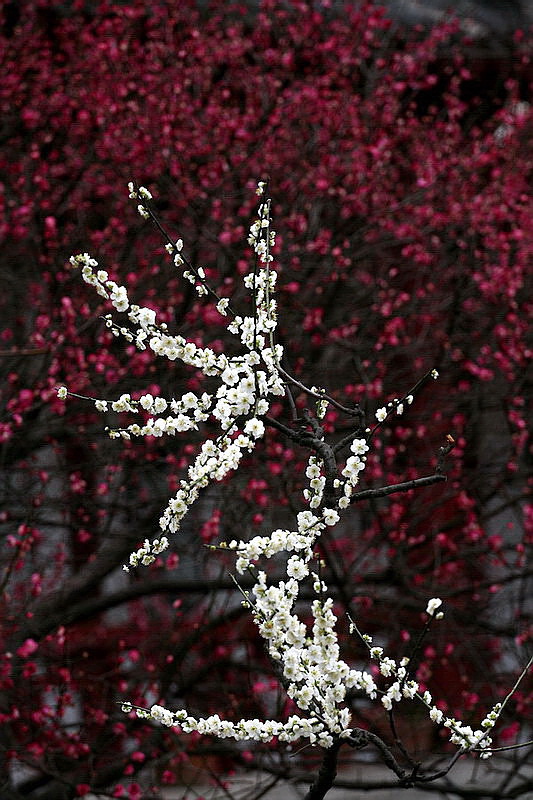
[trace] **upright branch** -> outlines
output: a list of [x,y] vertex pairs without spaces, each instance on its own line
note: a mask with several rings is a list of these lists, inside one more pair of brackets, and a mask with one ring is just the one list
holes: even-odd
[[342,742],[339,738],[332,746],[325,751],[322,763],[316,778],[313,782],[303,800],[323,800],[327,793],[333,786],[337,771],[338,755]]

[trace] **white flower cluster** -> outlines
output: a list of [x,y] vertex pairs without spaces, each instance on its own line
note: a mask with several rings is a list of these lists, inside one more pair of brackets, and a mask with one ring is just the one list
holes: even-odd
[[439,598],[433,598],[428,601],[426,609],[426,613],[430,616],[434,616],[438,619],[442,619],[443,615],[443,612],[437,612],[442,604],[442,600]]
[[[184,278],[190,282],[194,286],[196,293],[200,296],[206,296],[208,293],[208,289],[206,285],[203,281],[205,281],[205,272],[202,267],[198,267],[196,272],[197,272],[197,276],[195,275],[189,270],[185,270],[183,273]],[[201,281],[197,281],[197,277],[198,276]],[[176,257],[175,262],[176,264]]]
[[[248,601],[261,634],[268,642],[270,656],[279,663],[288,693],[301,710],[310,714],[307,718],[293,716],[285,723],[274,721],[242,720],[237,723],[223,721],[217,714],[202,720],[193,718],[184,710],[173,712],[159,705],[136,710],[138,716],[151,719],[168,726],[178,726],[184,732],[196,731],[224,738],[230,737],[240,740],[270,741],[275,735],[281,741],[291,742],[302,738],[326,748],[332,745],[335,737],[346,738],[351,734],[349,709],[339,707],[345,698],[347,689],[354,688],[374,700],[380,693],[382,706],[390,712],[394,704],[404,699],[421,701],[429,710],[429,717],[435,723],[451,730],[450,742],[465,751],[479,750],[482,758],[489,758],[491,741],[488,732],[496,723],[503,705],[498,703],[482,722],[480,730],[475,730],[457,720],[445,717],[442,711],[434,704],[429,690],[420,695],[418,682],[408,678],[409,659],[405,658],[398,663],[384,654],[383,648],[372,646],[372,637],[363,635],[371,657],[378,661],[381,675],[394,680],[385,691],[380,691],[370,673],[352,669],[340,658],[335,626],[337,619],[332,610],[333,599],[315,599],[312,604],[313,626],[310,632],[292,611],[298,596],[298,582],[309,574],[303,558],[292,556],[288,562],[289,580],[274,586],[267,586],[265,572],[259,572],[253,594]],[[317,574],[312,573],[314,591],[321,594],[327,593],[327,587]],[[122,708],[128,713],[133,709],[127,702]]]
[[[152,436],[173,435],[193,429],[210,417],[218,421],[222,432],[217,441],[207,440],[188,471],[188,480],[181,480],[178,492],[170,501],[160,520],[162,532],[176,532],[184,515],[211,480],[219,481],[238,466],[244,452],[250,452],[264,433],[264,425],[260,418],[268,411],[271,397],[283,395],[285,390],[278,366],[283,353],[282,346],[273,342],[273,333],[276,327],[276,303],[272,296],[275,286],[276,274],[271,267],[270,249],[275,243],[275,233],[270,230],[270,200],[259,206],[259,219],[251,225],[248,240],[258,257],[259,263],[243,282],[253,295],[253,316],[235,317],[228,326],[228,331],[238,337],[245,351],[231,358],[207,348],[202,348],[180,336],[169,334],[166,324],[158,324],[155,310],[130,303],[126,288],[115,283],[88,253],[71,257],[72,266],[81,267],[83,279],[89,284],[118,311],[127,312],[130,327],[116,325],[108,314],[105,321],[115,335],[121,335],[141,350],[149,348],[155,353],[172,361],[178,359],[210,376],[218,376],[220,383],[215,395],[204,394],[199,398],[190,392],[179,399],[168,400],[145,394],[136,402],[126,393],[116,401],[96,400],[95,407],[102,412],[108,411],[136,413],[143,410],[152,415],[142,425],[134,423],[122,428],[109,430],[110,437]],[[138,191],[132,183],[128,186],[132,199],[149,200],[152,195],[142,186]],[[130,565],[150,563],[145,546],[131,556]],[[180,253],[184,243],[179,239],[171,248],[175,263],[184,263]],[[229,301],[224,298],[216,304],[220,312],[226,312]],[[199,267],[198,276],[203,280],[206,274]],[[169,407],[172,413],[163,416]],[[168,542],[165,535],[159,542]]]
[[[225,720],[221,720],[217,713],[206,718],[197,718],[190,716],[184,709],[172,712],[160,705],[154,705],[149,709],[135,708],[137,716],[141,718],[154,720],[168,727],[177,727],[184,733],[198,732],[204,735],[211,735],[220,738],[231,738],[241,741],[250,740],[254,741],[269,742],[276,736],[279,741],[294,742],[302,738],[307,738],[312,743],[316,743],[324,747],[330,747],[333,740],[330,734],[325,731],[323,722],[313,717],[306,719],[293,715],[284,723],[273,720],[261,721],[257,719],[241,720],[235,723]],[[131,704],[125,703],[122,707],[124,711],[131,712],[132,708]]]
[[[130,199],[139,200],[148,200],[152,199],[152,195],[146,187],[142,186],[139,187],[138,192],[135,188],[133,182],[128,182],[129,197]],[[147,208],[141,201],[137,206],[137,210],[140,216],[147,220],[150,216]]]
[[[149,711],[140,709],[137,713],[170,726],[179,725],[184,732],[196,731],[218,736],[269,741],[276,735],[281,741],[291,742],[302,738],[326,748],[333,744],[334,736],[350,736],[350,710],[338,707],[344,700],[347,689],[354,688],[372,698],[376,698],[376,686],[370,673],[352,669],[340,658],[335,626],[337,619],[332,610],[333,601],[316,599],[312,604],[313,624],[310,632],[292,611],[298,595],[298,580],[307,576],[308,571],[305,567],[298,575],[276,586],[267,586],[265,573],[260,571],[250,602],[259,631],[268,643],[269,653],[280,665],[289,695],[301,710],[310,712],[308,718],[293,716],[285,724],[274,721],[242,720],[238,723],[222,722],[218,715],[198,720],[188,716],[186,711],[171,712],[162,706],[153,706]],[[298,572],[304,563],[303,559],[292,557],[289,561],[291,570]],[[326,587],[317,575],[313,574],[315,591],[328,591]],[[131,710],[129,703],[125,710]]]
[[[465,750],[481,750],[481,758],[489,758],[491,754],[488,750],[492,742],[487,733],[496,723],[502,708],[502,704],[498,703],[481,723],[480,729],[475,730],[459,721],[452,718],[445,717],[443,712],[434,704],[431,693],[426,690],[423,694],[419,694],[419,685],[416,681],[409,679],[407,670],[409,659],[403,658],[398,666],[395,660],[385,655],[382,647],[371,647],[372,637],[364,634],[363,639],[369,648],[370,657],[379,661],[379,670],[382,676],[395,678],[394,682],[382,693],[381,702],[384,708],[388,711],[392,710],[394,703],[406,699],[416,699],[422,702],[428,710],[431,721],[451,730],[450,742]],[[426,613],[438,619],[443,617],[442,612],[434,613],[442,604],[441,598],[432,598],[427,605]]]
[[314,455],[310,455],[305,473],[309,481],[309,489],[304,489],[303,494],[304,498],[309,504],[311,509],[316,509],[320,506],[326,481],[325,477],[322,473],[322,461]]
[[399,664],[393,659],[384,655],[383,647],[371,647],[372,638],[366,634],[363,638],[369,647],[369,651],[371,658],[376,659],[379,663],[379,670],[381,675],[387,678],[392,677],[396,679],[382,694],[381,699],[382,704],[387,711],[391,710],[394,702],[400,702],[403,698],[412,699],[416,697],[418,692],[419,686],[416,681],[408,679],[408,669],[409,659],[405,658],[401,660]]
[[[352,454],[347,460],[344,468],[341,473],[345,480],[343,481],[338,478],[334,479],[333,486],[340,496],[337,504],[340,509],[345,509],[349,506],[352,493],[359,480],[359,473],[366,467],[366,453],[369,449],[368,443],[365,438],[354,438],[350,446]],[[303,496],[312,509],[317,509],[321,506],[326,480],[324,473],[324,466],[322,460],[314,455],[310,455],[305,473],[309,481],[309,488],[303,489]],[[318,400],[317,407],[320,412],[324,411],[328,401]],[[312,391],[317,392],[323,391],[313,387]]]
[[[319,399],[316,403],[315,410],[316,408],[316,415],[319,420],[324,418],[329,404],[328,400],[324,398],[325,399]],[[325,394],[325,388],[315,386],[311,386],[310,390],[316,398],[316,395]]]
[[[474,730],[469,726],[461,723],[452,718],[446,718],[442,723],[443,726],[451,730],[450,742],[463,750],[468,750],[477,749],[481,750],[480,758],[489,758],[491,753],[486,751],[492,745],[492,740],[487,731],[482,729]],[[490,722],[491,726],[495,723],[487,717],[481,724],[483,725]]]
[[[503,707],[503,703],[497,703],[482,721],[479,729],[475,730],[468,726],[453,718],[445,718],[442,711],[433,706],[430,711],[430,717],[435,723],[440,724],[451,731],[450,742],[463,750],[476,750],[480,751],[480,757],[486,759],[491,756],[490,749],[492,742],[489,732],[494,726],[498,720]],[[431,701],[431,697],[427,691],[423,698],[427,705],[427,695],[429,695],[429,701]]]
[[208,439],[204,442],[198,455],[188,470],[189,480],[180,480],[180,488],[169,502],[159,522],[161,530],[173,533],[178,531],[182,519],[199,496],[200,490],[208,485],[211,480],[221,481],[229,472],[237,468],[242,457],[244,451],[251,452],[257,439],[264,435],[264,425],[260,419],[252,418],[247,421],[244,427],[246,431],[233,438],[228,435],[223,435],[216,441]]
[[342,486],[343,494],[338,503],[340,508],[347,508],[354,488],[359,483],[359,474],[365,469],[366,463],[366,454],[369,449],[367,440],[363,438],[357,438],[353,440],[350,448],[353,455],[347,459],[346,464],[341,473],[346,480]]
[[369,673],[351,669],[341,658],[335,626],[337,619],[332,609],[332,599],[321,600],[327,593],[327,586],[315,572],[311,574],[314,590],[320,596],[312,602],[311,610],[314,622],[310,631],[293,610],[299,594],[299,583],[310,575],[309,563],[314,556],[314,544],[325,528],[338,522],[340,514],[334,509],[325,508],[319,517],[309,511],[297,513],[297,531],[276,529],[268,536],[257,536],[247,542],[234,540],[226,546],[238,553],[236,566],[239,573],[243,573],[262,557],[268,559],[280,553],[287,553],[287,579],[268,587],[266,571],[254,572],[256,581],[251,593],[246,594],[246,603],[250,608],[261,635],[266,641],[270,657],[279,663],[287,692],[302,711],[311,713],[311,717],[300,722],[313,722],[313,730],[299,734],[325,747],[332,745],[333,736],[349,735],[350,711],[342,706],[348,688],[354,688],[372,698],[376,698],[376,684]]
[[498,702],[481,723],[480,729],[474,730],[469,726],[453,718],[445,717],[441,710],[432,704],[432,697],[429,691],[425,691],[421,698],[423,702],[429,709],[429,717],[436,724],[441,725],[451,731],[450,742],[463,750],[480,750],[480,757],[486,759],[491,756],[490,748],[492,740],[488,733],[496,724],[503,706]]
[[[378,422],[383,422],[391,411],[395,410],[397,415],[402,415],[404,410],[404,403],[411,405],[414,398],[412,394],[409,394],[401,401],[396,397],[385,406],[378,409],[377,410],[375,415]],[[432,377],[438,377],[437,371],[433,369]],[[434,372],[437,375],[433,375]]]
[[117,311],[126,311],[129,306],[129,302],[126,289],[109,279],[108,273],[104,270],[93,271],[98,266],[98,262],[87,253],[83,253],[71,257],[69,260],[72,266],[77,268],[80,267],[82,271],[82,276],[85,282],[95,287],[98,294],[104,298],[110,300]]
[[[239,556],[236,563],[236,569],[242,575],[251,565],[262,557],[269,558],[281,552],[292,553],[297,552],[301,559],[307,562],[312,558],[315,541],[324,529],[326,524],[325,520],[314,515],[309,511],[302,511],[297,514],[297,531],[277,529],[267,536],[257,536],[246,542],[233,540],[227,545],[228,549],[237,551]],[[335,514],[338,521],[338,515],[333,509],[325,509],[325,513]]]
[[[352,442],[350,448],[353,455],[349,456],[341,473],[345,480],[335,479],[333,484],[335,489],[340,495],[337,505],[342,510],[349,506],[354,487],[358,484],[360,472],[366,467],[366,452],[370,449],[365,438],[355,438]],[[310,508],[317,509],[321,506],[326,479],[323,473],[323,462],[316,455],[310,455],[305,473],[309,481],[309,487],[303,490],[304,499],[309,503]]]
[[275,242],[275,231],[270,230],[270,200],[268,200],[260,205],[258,211],[259,219],[254,222],[251,226],[248,238],[248,242],[258,256],[260,261],[267,265],[274,259],[270,253],[270,248],[274,246]]
[[143,410],[152,414],[163,414],[168,408],[175,414],[162,417],[149,417],[143,425],[133,423],[124,428],[108,430],[110,437],[129,439],[133,436],[150,436],[159,437],[163,435],[173,435],[193,429],[197,429],[199,422],[203,422],[208,419],[212,404],[212,396],[206,393],[198,398],[193,392],[188,392],[178,400],[173,399],[169,401],[161,397],[154,397],[149,393],[142,395],[138,401],[132,399],[129,394],[124,394],[117,400],[110,404],[104,400],[95,400],[95,407],[98,411],[106,412],[110,405],[112,410],[116,412],[131,412],[136,413]]
[[[129,561],[130,566],[136,567],[141,564],[146,566],[154,562],[156,556],[168,548],[168,539],[164,536],[159,539],[154,539],[151,543],[147,538],[144,542],[143,546],[135,552],[130,554]],[[129,571],[128,567],[124,566],[123,568],[125,571]]]
[[[501,712],[496,706],[477,730],[444,716],[427,691],[421,696],[418,683],[409,677],[408,658],[398,662],[384,654],[382,647],[371,647],[371,636],[362,636],[377,663],[386,688],[380,690],[370,672],[353,669],[341,658],[332,601],[323,578],[309,566],[316,557],[315,546],[322,533],[340,520],[339,512],[347,508],[366,461],[372,430],[366,429],[364,437],[355,437],[350,446],[351,453],[334,484],[337,495],[336,508],[324,507],[323,495],[326,483],[324,463],[316,454],[310,457],[305,472],[310,484],[303,494],[311,509],[297,513],[295,530],[278,529],[247,541],[234,539],[224,547],[236,553],[236,570],[241,574],[248,570],[254,577],[254,587],[243,595],[272,659],[278,664],[284,687],[302,714],[284,722],[244,720],[234,723],[221,720],[218,715],[196,719],[183,710],[173,712],[158,704],[149,709],[135,708],[137,715],[180,730],[243,740],[270,741],[273,737],[289,742],[303,738],[328,749],[338,737],[350,737],[351,713],[345,702],[349,688],[375,700],[380,694],[383,707],[389,711],[401,700],[416,700],[426,705],[431,720],[450,729],[452,742],[463,749],[488,749],[491,740],[488,733]],[[117,326],[109,314],[105,321],[112,331],[142,350],[147,348],[172,361],[176,359],[219,380],[217,391],[200,397],[191,392],[171,401],[146,393],[136,400],[126,393],[115,401],[95,400],[97,410],[148,415],[143,424],[135,423],[109,432],[111,436],[159,436],[189,431],[211,417],[218,422],[221,435],[204,443],[159,521],[162,535],[133,552],[123,569],[149,564],[170,545],[166,534],[178,531],[184,516],[210,481],[220,481],[238,466],[245,452],[251,452],[266,430],[262,418],[267,413],[271,400],[285,391],[280,364],[283,348],[274,341],[278,310],[273,296],[276,280],[270,252],[275,243],[275,233],[270,230],[270,199],[260,204],[258,218],[251,226],[248,241],[256,256],[254,270],[243,280],[252,297],[253,314],[233,317],[226,329],[238,339],[240,352],[232,358],[198,346],[178,335],[171,335],[152,309],[131,304],[125,287],[116,284],[87,252],[71,258],[72,265],[81,267],[83,279],[120,312],[127,312],[128,326]],[[258,562],[282,554],[286,557],[286,576],[271,586]],[[307,624],[296,613],[301,581],[310,580],[315,596],[310,606],[312,622]],[[144,217],[153,216],[147,204],[151,197],[149,190],[129,184],[130,197],[139,202],[138,211]],[[383,422],[394,409],[398,415],[414,398],[409,394],[401,401],[396,399],[376,411],[377,422]],[[184,278],[194,284],[199,294],[209,293],[203,269],[185,270]],[[182,240],[166,246],[178,267],[184,264]],[[431,598],[425,609],[430,618],[442,618],[440,598]],[[311,394],[317,398],[319,419],[326,413],[327,403],[322,390],[313,387]],[[216,308],[224,315],[229,308],[229,299],[218,299]],[[65,399],[68,389],[60,386],[58,396]],[[128,714],[134,707],[128,702],[122,708]],[[266,184],[260,182],[257,194],[262,195]]]
[[[189,269],[183,271],[183,277],[194,286],[195,290],[200,297],[208,295],[209,291],[206,282],[205,270],[201,267],[197,267],[194,272]],[[169,254],[173,256],[174,265],[179,268],[186,262],[181,253],[183,249],[183,241],[181,238],[172,243],[168,243],[165,248]]]

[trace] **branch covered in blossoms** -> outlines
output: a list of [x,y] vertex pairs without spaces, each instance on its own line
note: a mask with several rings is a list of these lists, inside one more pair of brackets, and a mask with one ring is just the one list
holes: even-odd
[[[252,265],[243,282],[249,298],[250,314],[232,312],[226,328],[232,356],[201,346],[170,330],[152,309],[132,304],[126,287],[116,283],[88,252],[70,258],[72,266],[81,269],[82,277],[125,320],[108,313],[104,320],[114,335],[170,361],[178,360],[205,375],[216,388],[200,395],[190,391],[177,398],[153,397],[148,391],[136,399],[125,393],[115,400],[91,399],[97,411],[142,415],[142,421],[108,429],[110,438],[174,436],[215,423],[218,435],[206,438],[161,516],[158,535],[145,541],[130,555],[124,571],[151,564],[170,544],[169,537],[179,532],[182,521],[208,485],[223,480],[240,467],[244,455],[250,456],[270,426],[309,451],[304,473],[307,480],[293,524],[249,538],[238,536],[215,547],[234,554],[237,575],[252,575],[253,587],[240,590],[282,685],[298,712],[285,721],[249,719],[232,722],[215,714],[202,719],[183,709],[172,711],[159,702],[145,708],[124,701],[122,709],[187,734],[192,732],[237,740],[295,742],[302,739],[328,750],[331,781],[337,752],[342,743],[356,747],[374,746],[402,783],[429,780],[431,775],[399,766],[384,739],[359,726],[346,699],[351,694],[380,705],[390,716],[401,701],[415,702],[433,723],[448,730],[451,743],[462,753],[476,751],[483,757],[490,755],[490,731],[500,716],[502,704],[491,709],[476,729],[446,716],[428,691],[413,676],[418,643],[410,656],[397,661],[350,620],[351,630],[365,644],[368,659],[377,669],[354,668],[342,656],[333,598],[320,566],[320,546],[329,529],[343,524],[356,501],[420,488],[446,480],[443,461],[455,444],[451,435],[440,449],[434,473],[401,483],[358,490],[378,428],[393,414],[401,415],[412,405],[420,388],[439,375],[433,368],[404,395],[376,409],[374,427],[366,427],[361,407],[348,408],[317,386],[306,387],[283,366],[283,347],[276,341],[277,305],[274,295],[277,275],[272,262],[276,234],[271,228],[271,202],[264,194],[267,184],[259,182],[257,192],[261,199],[256,220],[251,225],[247,241],[252,253]],[[165,236],[167,252],[201,298],[213,297],[219,312],[226,315],[231,303],[208,285],[204,271],[188,262],[181,238],[174,243],[165,232],[150,204],[150,191],[130,183],[129,192],[143,218],[152,218]],[[347,415],[352,432],[336,443],[328,441],[321,422],[329,405]],[[315,413],[306,408],[288,425],[272,414],[272,402],[285,398],[294,411],[296,390],[315,406]],[[443,618],[442,601],[437,597],[427,600],[425,625],[419,643],[435,621]],[[332,783],[325,778],[309,797],[322,796]],[[304,582],[312,594],[310,603],[300,590]],[[62,386],[57,394],[64,399],[69,391]]]

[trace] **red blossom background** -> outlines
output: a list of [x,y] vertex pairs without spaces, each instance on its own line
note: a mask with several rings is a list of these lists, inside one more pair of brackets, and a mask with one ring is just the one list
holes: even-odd
[[[114,416],[103,419],[88,402],[57,399],[58,384],[83,395],[112,399],[127,391],[175,396],[202,386],[202,377],[114,340],[100,318],[107,310],[67,265],[70,254],[87,250],[118,279],[128,283],[133,301],[158,309],[174,331],[220,350],[227,345],[223,318],[169,265],[160,236],[131,206],[125,186],[132,179],[151,188],[159,217],[221,293],[246,308],[239,277],[249,268],[244,238],[254,212],[254,182],[267,176],[272,191],[281,336],[292,372],[305,383],[323,385],[342,403],[360,403],[371,419],[377,407],[403,394],[432,366],[442,376],[377,434],[361,488],[380,486],[431,473],[447,433],[456,439],[445,485],[360,503],[322,545],[349,662],[364,663],[362,644],[345,635],[345,610],[392,653],[405,655],[421,627],[427,599],[440,595],[447,605],[445,621],[433,629],[420,655],[418,676],[450,714],[474,725],[512,686],[532,644],[529,597],[532,511],[526,503],[531,299],[526,273],[531,254],[529,61],[527,36],[519,30],[497,61],[463,39],[454,20],[430,30],[400,30],[379,7],[354,3],[342,16],[307,2],[263,2],[256,11],[237,3],[58,2],[29,0],[2,6],[0,202],[2,313],[0,324],[2,502],[0,715],[2,796],[43,800],[81,796],[91,789],[109,797],[157,796],[162,786],[240,767],[299,770],[302,759],[275,760],[276,746],[248,750],[194,736],[180,737],[123,715],[116,701],[155,702],[228,717],[284,715],[292,711],[226,573],[232,564],[201,545],[287,525],[301,505],[303,449],[290,446],[275,429],[238,476],[209,492],[185,523],[166,562],[128,576],[119,569],[131,550],[155,533],[160,513],[198,445],[197,439],[116,443],[102,433]],[[407,704],[397,719],[401,737],[418,757],[446,750],[445,739]],[[531,707],[526,680],[507,707],[496,740],[505,745],[527,738]],[[386,714],[353,697],[354,720],[390,738]],[[330,409],[324,427],[334,442],[350,431],[350,420]],[[525,753],[510,753],[507,774],[519,775]],[[273,413],[286,422],[290,409],[280,401]]]

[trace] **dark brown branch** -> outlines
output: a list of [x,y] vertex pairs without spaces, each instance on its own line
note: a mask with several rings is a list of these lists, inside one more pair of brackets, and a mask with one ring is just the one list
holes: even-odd
[[323,800],[327,793],[332,787],[336,776],[338,755],[342,742],[338,740],[324,753],[323,761],[316,779],[310,787],[303,800]]
[[406,786],[410,785],[410,778],[411,774],[400,766],[394,757],[390,749],[380,737],[366,730],[360,729],[355,729],[349,740],[350,742],[355,733],[356,737],[354,746],[361,748],[361,739],[369,744],[373,744],[379,752],[384,763],[400,780],[401,784]]
[[305,422],[312,430],[302,427],[297,430],[289,428],[271,417],[266,416],[262,418],[266,424],[277,429],[291,440],[303,447],[313,450],[323,462],[326,476],[326,483],[324,489],[324,506],[335,505],[336,501],[336,495],[333,483],[337,475],[337,465],[333,448],[322,439],[323,432],[317,421],[307,409],[302,412]]
[[39,348],[23,348],[21,349],[13,348],[10,350],[0,350],[0,357],[10,357],[29,356],[40,355],[51,352],[51,347],[41,347]]
[[300,432],[292,429],[275,419],[266,415],[261,417],[265,424],[276,429],[282,433],[288,438],[296,443],[300,443]]
[[[393,710],[392,709],[387,712],[392,735],[393,735],[396,746],[406,761],[410,766],[414,772],[418,771],[420,764],[414,760],[403,743],[397,729]],[[400,685],[402,686],[406,679],[407,675],[402,681]]]
[[390,485],[373,489],[364,490],[352,495],[350,502],[352,503],[367,499],[373,499],[387,496],[394,493],[408,491],[422,487],[432,485],[436,483],[446,481],[447,479],[446,475],[442,473],[435,473],[435,474],[414,479],[404,482]]
[[[87,594],[83,600],[65,605],[61,601],[61,596],[55,595],[56,603],[49,608],[51,629],[58,624],[74,624],[115,607],[139,598],[155,595],[165,594],[176,595],[208,595],[213,592],[232,591],[234,586],[229,579],[195,580],[176,577],[145,580],[133,583],[112,593],[94,596]],[[31,628],[33,633],[36,637],[40,631],[42,636],[49,632],[48,625],[44,631]],[[251,580],[245,580],[246,588],[251,588],[253,584]]]

